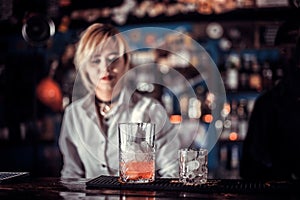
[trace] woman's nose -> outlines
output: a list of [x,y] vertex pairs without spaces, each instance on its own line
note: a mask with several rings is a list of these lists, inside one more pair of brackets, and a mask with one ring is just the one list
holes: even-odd
[[104,61],[100,63],[98,67],[98,72],[108,72],[109,70],[109,63],[106,61]]

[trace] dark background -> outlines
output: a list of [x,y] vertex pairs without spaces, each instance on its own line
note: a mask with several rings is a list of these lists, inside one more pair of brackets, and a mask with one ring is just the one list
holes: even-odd
[[[225,71],[225,62],[227,53],[214,48],[216,40],[211,39],[203,31],[208,23],[217,22],[221,24],[225,31],[236,27],[242,33],[242,37],[236,41],[232,40],[231,50],[239,52],[243,49],[250,49],[260,55],[264,54],[263,59],[268,58],[273,65],[276,61],[277,49],[271,44],[275,36],[275,32],[271,33],[267,30],[275,30],[284,20],[292,18],[299,19],[299,9],[290,1],[288,6],[257,7],[255,3],[250,6],[239,7],[222,13],[203,14],[195,11],[187,13],[179,13],[169,16],[162,14],[153,17],[146,15],[140,18],[130,12],[126,14],[126,21],[122,24],[115,21],[111,15],[100,15],[91,21],[84,17],[72,18],[74,11],[82,11],[94,8],[111,10],[122,5],[124,1],[120,0],[114,1],[104,0],[100,1],[92,0],[16,0],[12,1],[0,0],[0,116],[0,171],[29,171],[35,176],[58,176],[62,164],[61,157],[57,144],[63,110],[57,111],[46,105],[37,98],[36,89],[40,81],[51,74],[51,63],[56,60],[60,63],[52,77],[59,85],[64,97],[70,97],[72,93],[72,87],[75,69],[72,63],[72,56],[67,57],[67,61],[63,60],[68,46],[75,44],[81,31],[90,24],[94,22],[111,23],[121,28],[132,25],[138,26],[149,25],[187,24],[192,24],[191,35],[205,46],[218,65],[221,73]],[[237,177],[238,166],[232,167],[232,146],[240,148],[242,141],[230,142],[226,143],[226,153],[225,160],[218,145],[212,155],[211,168],[219,171],[211,176],[219,177]],[[42,21],[35,22],[38,30],[33,29],[29,33],[30,37],[27,41],[22,34],[22,29],[32,16],[40,16]],[[242,97],[253,100],[260,91],[237,91],[228,98],[238,98]],[[49,35],[49,25],[43,18],[52,20],[55,27],[55,35]],[[170,0],[171,1],[154,1],[168,5],[173,5],[179,2]],[[191,76],[192,71],[185,70],[181,73]],[[222,173],[217,166],[219,162],[224,169]],[[259,41],[255,43],[256,33],[260,34]],[[137,6],[144,1],[138,0]],[[276,72],[276,65],[272,70]],[[266,40],[266,35],[271,40]],[[220,142],[222,146],[224,141]]]

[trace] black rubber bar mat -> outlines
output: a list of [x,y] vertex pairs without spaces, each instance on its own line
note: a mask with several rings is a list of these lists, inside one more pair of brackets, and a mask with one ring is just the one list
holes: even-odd
[[177,179],[161,178],[157,178],[154,182],[150,183],[145,183],[133,184],[135,183],[126,184],[118,182],[118,177],[108,176],[99,176],[99,177],[92,179],[86,183],[87,189],[127,189],[142,190],[165,191],[195,192],[200,193],[271,193],[294,192],[299,192],[295,190],[299,187],[299,182],[279,181],[248,181],[244,180],[224,179],[209,179],[206,184],[198,185],[184,185],[181,183],[179,183]]

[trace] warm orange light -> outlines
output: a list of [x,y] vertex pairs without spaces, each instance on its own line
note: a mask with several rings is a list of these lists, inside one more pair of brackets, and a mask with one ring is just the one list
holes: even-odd
[[182,119],[181,115],[171,115],[170,118],[170,122],[174,124],[176,124],[181,123]]
[[61,111],[62,109],[62,101],[63,97],[62,96],[62,92],[58,83],[53,80],[53,79],[49,77],[45,77],[47,78],[42,79],[39,84],[38,84],[36,89],[37,97],[41,102],[55,111]]
[[235,132],[231,132],[229,135],[229,140],[232,141],[236,141],[238,137],[238,134]]
[[207,114],[202,116],[204,117],[202,118],[205,123],[211,123],[213,119],[213,116],[211,114]]

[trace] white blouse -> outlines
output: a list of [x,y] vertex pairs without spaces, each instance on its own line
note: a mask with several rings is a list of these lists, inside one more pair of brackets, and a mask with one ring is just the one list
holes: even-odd
[[119,165],[118,158],[119,154],[118,141],[118,122],[151,122],[156,124],[156,133],[155,137],[156,143],[156,169],[159,177],[178,177],[177,151],[180,147],[180,138],[176,128],[169,122],[168,117],[163,106],[157,100],[139,95],[135,94],[130,98],[130,93],[124,89],[117,103],[109,112],[104,120],[108,126],[107,134],[102,131],[96,111],[95,100],[94,95],[90,94],[74,102],[67,107],[64,114],[59,140],[59,145],[63,158],[63,167],[61,173],[61,177],[66,178],[73,177],[93,178],[102,175],[119,176]]

